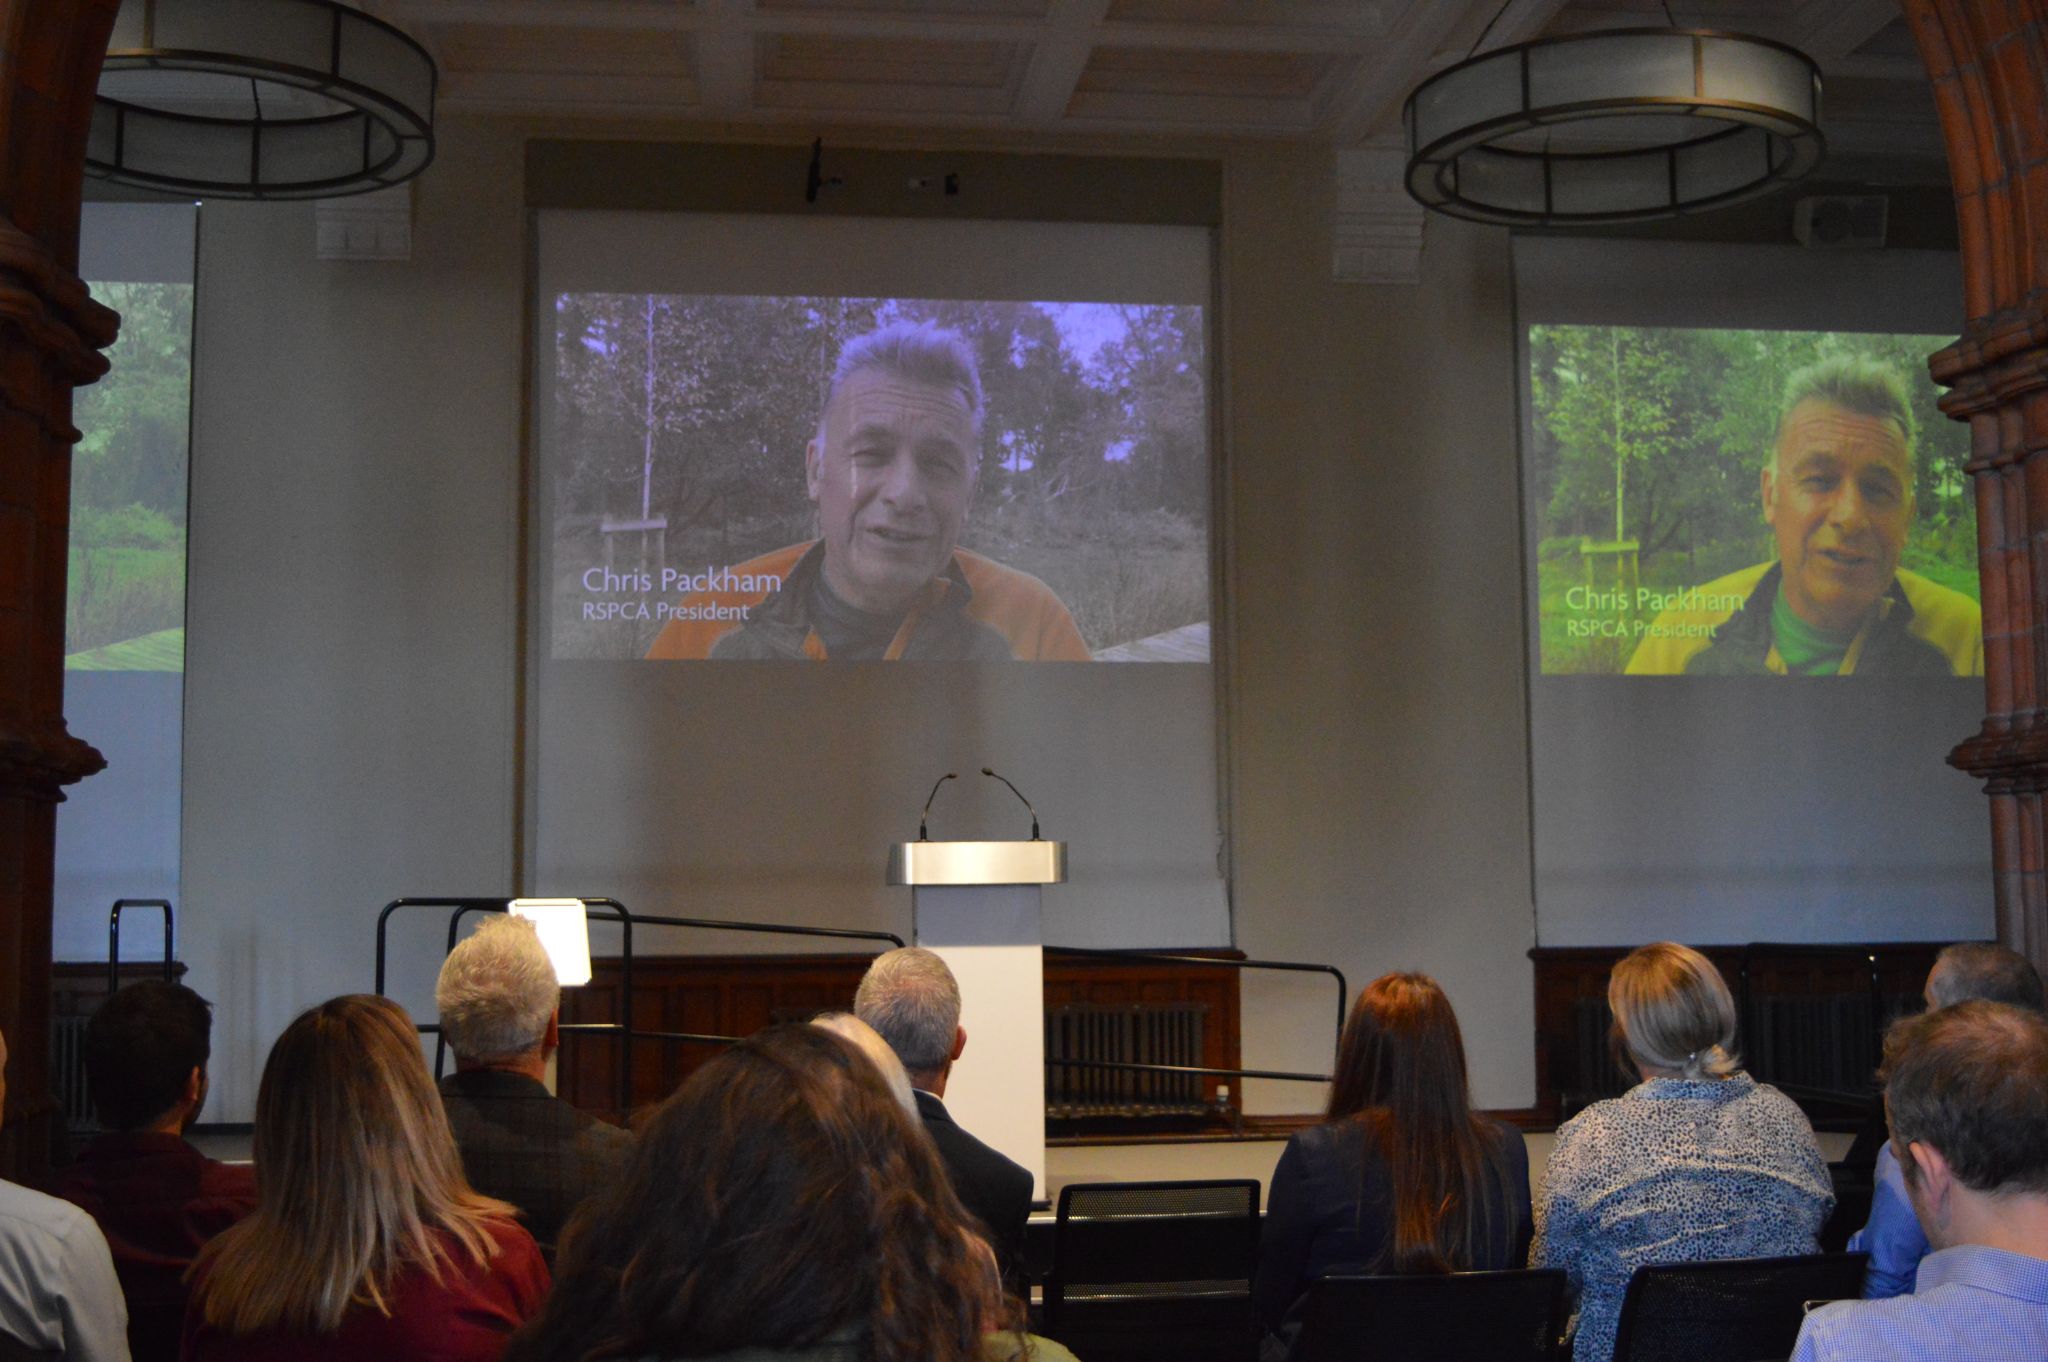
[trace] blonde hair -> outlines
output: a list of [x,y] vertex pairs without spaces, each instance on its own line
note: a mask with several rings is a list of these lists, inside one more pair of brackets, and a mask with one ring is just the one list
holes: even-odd
[[541,1045],[560,998],[558,977],[531,921],[506,914],[487,917],[473,934],[454,948],[444,962],[436,984],[435,999],[446,1041],[459,1058],[474,1061],[502,1060],[525,1054]]
[[1734,1000],[1718,969],[1698,951],[1674,942],[1660,942],[1637,948],[1613,967],[1608,988],[1608,1002],[1627,1052],[1640,1065],[1674,1072],[1688,1079],[1722,1079],[1738,1071],[1741,1066],[1733,1051],[1737,1022]]
[[491,1223],[515,1215],[514,1207],[471,1191],[444,1110],[423,1061],[414,1024],[403,1008],[379,996],[348,994],[301,1013],[272,1046],[260,1083],[253,1128],[260,1200],[251,1216],[214,1239],[203,1252],[199,1308],[206,1323],[234,1336],[271,1328],[330,1333],[358,1305],[389,1315],[393,1281],[407,1269],[420,1268],[437,1282],[452,1255],[445,1238],[479,1266],[495,1254]]
[[841,1011],[820,1013],[811,1024],[832,1032],[854,1044],[876,1066],[895,1101],[915,1120],[921,1120],[913,1090],[904,1065],[894,1051],[875,1029],[852,1013]]

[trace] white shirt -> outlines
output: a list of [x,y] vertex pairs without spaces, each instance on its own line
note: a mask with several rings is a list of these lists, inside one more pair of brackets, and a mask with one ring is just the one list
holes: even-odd
[[0,1332],[30,1349],[59,1354],[70,1362],[129,1362],[126,1305],[105,1239],[91,1217],[71,1204],[0,1179]]

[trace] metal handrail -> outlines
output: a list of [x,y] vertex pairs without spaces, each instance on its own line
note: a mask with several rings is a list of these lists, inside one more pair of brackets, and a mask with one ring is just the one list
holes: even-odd
[[812,936],[829,938],[886,941],[900,949],[906,944],[901,937],[889,932],[853,929],[806,927],[709,919],[697,919],[635,914],[633,921],[645,925],[755,933]]
[[1049,1058],[1042,1062],[1048,1067],[1080,1068],[1202,1076],[1251,1078],[1322,1083],[1333,1082],[1332,1075],[1268,1070],[1218,1068],[1137,1062]]
[[[444,954],[452,952],[456,944],[461,920],[471,912],[507,912],[510,898],[465,896],[444,898],[403,897],[388,902],[377,918],[374,978],[376,994],[385,995],[387,930],[390,916],[400,908],[451,908]],[[621,1007],[629,1022],[632,1015],[632,915],[621,903],[608,897],[580,898],[587,912],[592,906],[610,909],[622,928],[624,958],[628,966],[623,970],[620,989]],[[622,1106],[630,1087],[631,1027],[621,1027],[621,1042],[616,1085]],[[419,1032],[436,1036],[433,1072],[437,1082],[442,1075],[446,1058],[446,1040],[438,1024],[415,1024]],[[571,1026],[563,1029],[581,1029],[575,1023]]]
[[[891,932],[637,914],[610,897],[581,898],[584,906],[607,908],[622,928],[620,963],[620,1007],[626,1022],[558,1024],[560,1033],[618,1035],[620,1052],[615,1083],[619,1109],[623,1110],[630,1099],[632,1046],[635,1039],[718,1045],[737,1043],[742,1038],[701,1033],[642,1030],[632,1027],[634,926],[644,926],[886,942],[900,949],[906,942]],[[1340,1037],[1349,1001],[1347,977],[1335,966],[1309,962],[1239,959],[1168,952],[1047,945],[1047,954],[1228,968],[1327,974],[1335,980],[1338,992],[1337,1031]],[[461,920],[471,912],[507,912],[507,897],[471,897],[437,898],[405,897],[389,901],[379,913],[376,929],[375,992],[385,993],[388,920],[400,908],[450,908],[446,950],[454,950]],[[1235,1069],[1098,1060],[1047,1059],[1046,1066],[1211,1077],[1328,1083],[1331,1075],[1259,1069]],[[445,1065],[445,1039],[438,1023],[420,1023],[418,1031],[436,1036],[435,1074],[438,1079]]]
[[1348,981],[1341,970],[1332,965],[1306,962],[1258,960],[1110,948],[1086,948],[1046,945],[1045,953],[1072,956],[1141,960],[1241,969],[1260,969],[1276,971],[1325,973],[1336,980],[1338,992],[1336,1034],[1341,1038],[1348,1008]]
[[121,898],[113,901],[109,918],[108,996],[119,990],[120,952],[119,948],[121,915],[126,908],[158,907],[164,915],[164,939],[163,976],[166,983],[174,982],[174,942],[173,938],[174,916],[172,904],[166,899],[142,899]]
[[[600,907],[611,910],[607,920],[617,921],[622,930],[619,997],[624,1023],[558,1023],[558,1032],[573,1034],[607,1033],[619,1036],[619,1060],[615,1082],[618,1109],[624,1110],[630,1101],[632,1047],[636,1038],[703,1043],[734,1043],[741,1038],[679,1032],[645,1031],[632,1028],[635,925],[759,934],[792,935],[888,942],[900,948],[904,939],[890,932],[636,914],[610,897],[582,897],[585,908]],[[387,980],[386,959],[389,918],[400,908],[450,908],[446,950],[452,952],[456,944],[461,920],[471,912],[506,912],[509,898],[468,896],[441,898],[404,897],[387,902],[376,920],[375,991],[383,996]],[[446,1043],[438,1023],[416,1024],[420,1033],[436,1035],[434,1074],[438,1081],[445,1066]]]

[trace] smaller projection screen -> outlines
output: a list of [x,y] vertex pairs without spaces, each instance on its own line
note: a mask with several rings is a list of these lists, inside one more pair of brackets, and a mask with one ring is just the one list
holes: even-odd
[[1989,836],[1981,794],[1943,759],[1982,719],[1983,644],[1967,429],[1940,413],[1926,360],[1960,329],[1960,281],[1952,255],[1517,239],[1515,257],[1523,362],[1523,457],[1535,879],[1539,941],[1545,945],[1623,945],[1664,938],[1710,943],[1956,939],[1990,931]]
[[1970,455],[1968,429],[1941,414],[1925,357],[1951,339],[1942,335],[1535,324],[1526,333],[1530,422],[1527,456],[1535,548],[1541,674],[1724,677],[1786,673],[1842,678],[1911,675],[1982,676],[1983,660],[1973,492],[1962,468]]
[[[198,207],[190,203],[87,203],[81,216],[80,271],[95,299],[122,314],[108,374],[76,392],[72,416],[82,435],[73,451],[67,582],[64,704],[71,731],[88,735],[109,760],[107,771],[73,788],[58,809],[52,946],[58,960],[105,960],[108,904],[120,898],[181,900],[182,726],[190,426]],[[162,958],[163,922],[153,910],[125,915],[121,945],[126,959]]]
[[1212,246],[1203,227],[542,210],[536,216],[530,612],[529,874],[532,893],[610,894],[645,912],[902,930],[909,897],[880,883],[889,843],[915,836],[925,795],[949,771],[929,822],[935,839],[1025,836],[1031,818],[986,766],[1028,793],[1048,837],[1068,841],[1071,882],[1047,893],[1046,936],[1056,944],[1201,945],[1230,939],[1221,864],[1213,635]]

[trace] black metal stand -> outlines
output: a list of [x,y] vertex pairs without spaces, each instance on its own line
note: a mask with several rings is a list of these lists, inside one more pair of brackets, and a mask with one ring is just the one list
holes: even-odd
[[161,910],[164,920],[163,963],[163,978],[166,983],[174,982],[174,916],[172,904],[164,899],[135,899],[124,898],[113,901],[109,919],[108,996],[119,989],[120,941],[121,916],[125,909],[154,907]]
[[[621,1022],[560,1024],[559,1032],[575,1034],[617,1034],[620,1042],[616,1079],[616,1110],[624,1111],[630,1103],[632,1044],[637,1038],[682,1043],[731,1044],[741,1038],[691,1033],[640,1030],[633,1027],[634,929],[635,925],[759,934],[790,935],[889,942],[897,948],[906,944],[894,933],[635,914],[610,897],[583,897],[584,907],[610,910],[606,919],[618,922],[622,929],[620,1004]],[[445,951],[452,951],[458,940],[461,919],[473,912],[508,912],[508,899],[483,897],[422,898],[409,897],[392,900],[379,913],[376,930],[375,993],[385,994],[388,920],[400,908],[449,908]],[[436,1035],[434,1075],[439,1080],[445,1064],[445,1043],[438,1023],[419,1023],[418,1031]]]
[[[704,1044],[734,1044],[740,1037],[636,1029],[633,1025],[634,927],[640,926],[884,942],[899,948],[905,944],[901,937],[889,932],[635,914],[611,897],[583,897],[584,908],[607,910],[604,920],[617,922],[622,928],[620,1022],[561,1024],[561,1033],[618,1035],[620,1044],[615,1082],[618,1111],[630,1105],[632,1045],[635,1039]],[[1046,946],[1043,950],[1052,955],[1149,961],[1235,969],[1322,973],[1334,978],[1337,986],[1337,1027],[1340,1037],[1348,1001],[1348,980],[1332,965],[1298,962],[1233,959],[1138,950]],[[385,994],[388,921],[398,909],[449,909],[445,951],[452,951],[458,939],[460,923],[471,912],[506,912],[509,900],[499,897],[401,897],[384,905],[376,924],[375,993]],[[1226,1069],[1088,1060],[1048,1060],[1048,1066],[1307,1082],[1329,1082],[1329,1074],[1247,1069]],[[438,1023],[418,1023],[419,1032],[437,1036],[434,1071],[437,1081],[445,1066],[445,1043]],[[168,928],[165,967],[169,969]]]

